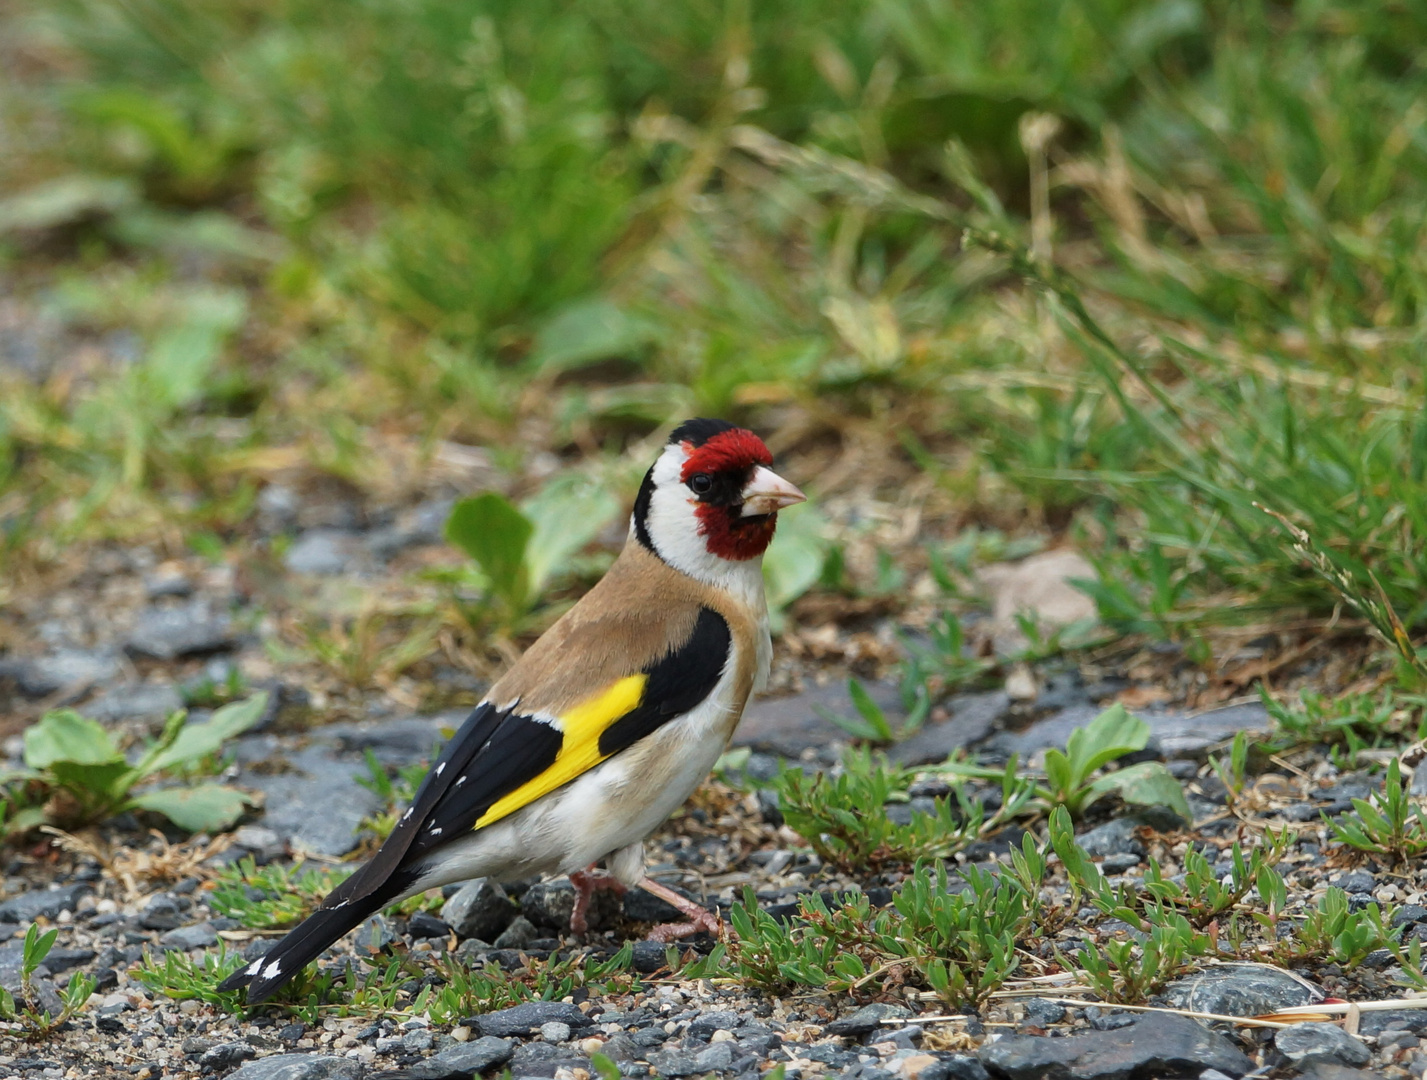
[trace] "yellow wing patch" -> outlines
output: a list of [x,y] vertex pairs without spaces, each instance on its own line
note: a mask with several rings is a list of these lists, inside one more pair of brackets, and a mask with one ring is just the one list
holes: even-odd
[[613,723],[639,706],[649,677],[641,673],[618,680],[605,690],[572,708],[557,720],[564,735],[561,749],[549,768],[493,804],[476,822],[474,828],[479,829],[503,818],[580,775],[604,759],[599,750],[600,735]]

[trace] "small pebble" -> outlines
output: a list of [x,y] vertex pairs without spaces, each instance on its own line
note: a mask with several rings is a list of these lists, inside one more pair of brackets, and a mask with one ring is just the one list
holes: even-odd
[[562,1043],[568,1041],[571,1036],[571,1027],[564,1022],[552,1021],[541,1025],[540,1032],[543,1039],[548,1043]]
[[710,1037],[710,1042],[715,1043],[728,1041],[732,1041],[736,1038],[730,1030],[718,1029],[713,1032]]
[[582,1052],[588,1055],[602,1052],[605,1044],[603,1040],[596,1037],[588,1037],[580,1041],[579,1046]]

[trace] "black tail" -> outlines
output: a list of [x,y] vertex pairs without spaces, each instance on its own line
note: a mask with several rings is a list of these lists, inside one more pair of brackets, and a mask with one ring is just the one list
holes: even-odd
[[329,908],[320,908],[291,931],[263,956],[231,975],[218,986],[219,991],[230,991],[248,987],[247,1001],[251,1005],[265,1001],[327,948],[368,917],[381,910],[387,900],[381,896],[373,896]]

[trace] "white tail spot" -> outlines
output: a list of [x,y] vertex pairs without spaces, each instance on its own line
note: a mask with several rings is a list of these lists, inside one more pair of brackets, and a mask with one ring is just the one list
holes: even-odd
[[280,975],[280,959],[276,959],[267,966],[263,973],[263,978],[267,979],[271,979]]
[[435,774],[438,778],[442,774],[446,766],[446,762],[439,762],[435,769]]

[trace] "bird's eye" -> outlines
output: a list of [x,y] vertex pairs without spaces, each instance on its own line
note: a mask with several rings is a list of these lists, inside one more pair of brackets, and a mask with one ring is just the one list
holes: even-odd
[[695,475],[688,481],[688,485],[695,494],[702,495],[708,493],[711,489],[713,485],[712,479],[709,475],[700,473]]

